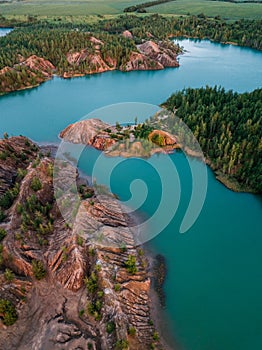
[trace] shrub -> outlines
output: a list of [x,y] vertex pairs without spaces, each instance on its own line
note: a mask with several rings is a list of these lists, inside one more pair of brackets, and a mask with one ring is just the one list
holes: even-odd
[[143,249],[139,248],[138,251],[139,256],[144,256],[144,252]]
[[0,151],[0,160],[6,160],[8,156],[8,153],[6,151],[2,151],[1,153]]
[[97,301],[93,303],[88,303],[87,307],[88,313],[94,317],[96,321],[102,320],[101,319],[101,314],[100,312],[102,307],[102,303],[101,301]]
[[89,292],[93,294],[96,292],[98,287],[97,278],[96,274],[93,271],[88,279],[87,276],[84,281],[85,284],[88,291]]
[[154,341],[158,341],[159,340],[159,336],[157,332],[155,331],[153,334],[153,339]]
[[104,292],[102,291],[98,291],[97,293],[97,297],[101,299],[104,295]]
[[32,190],[36,192],[42,189],[42,184],[39,178],[38,177],[34,177],[31,182],[31,185],[30,186]]
[[9,209],[12,205],[14,200],[17,196],[19,193],[19,185],[17,182],[13,188],[8,190],[1,196],[0,201],[0,207],[2,207],[4,209]]
[[2,316],[3,322],[6,326],[10,326],[14,324],[18,318],[17,313],[15,308],[11,302],[5,299],[0,299],[0,315]]
[[51,177],[53,177],[54,169],[54,168],[53,164],[49,163],[51,164],[48,164],[47,171],[47,175]]
[[5,230],[2,228],[0,228],[0,241],[2,241],[6,235],[7,234]]
[[79,234],[77,237],[77,244],[82,247],[84,242],[83,236],[82,238]]
[[79,316],[82,317],[84,314],[85,310],[83,309],[82,308],[79,312]]
[[114,289],[116,293],[117,292],[120,291],[121,288],[121,284],[118,283],[114,285]]
[[136,257],[131,255],[130,256],[129,254],[128,259],[125,264],[125,266],[127,270],[130,274],[135,274],[137,272],[136,261]]
[[108,322],[106,326],[106,330],[108,334],[110,334],[114,332],[115,328],[115,323],[113,322]]
[[128,345],[129,345],[127,340],[125,339],[121,339],[123,340],[119,340],[116,342],[115,349],[116,350],[121,350],[128,349]]
[[33,260],[32,263],[32,267],[33,273],[36,278],[36,279],[40,280],[45,277],[46,273],[46,271],[42,262],[38,260]]
[[17,180],[20,181],[26,176],[27,172],[27,170],[25,169],[18,168],[17,173]]
[[136,328],[134,327],[130,327],[128,330],[128,334],[131,336],[135,336],[136,334]]
[[6,281],[11,282],[14,278],[14,274],[11,270],[7,268],[4,273],[4,277]]
[[0,209],[0,223],[4,220],[6,216],[1,208]]

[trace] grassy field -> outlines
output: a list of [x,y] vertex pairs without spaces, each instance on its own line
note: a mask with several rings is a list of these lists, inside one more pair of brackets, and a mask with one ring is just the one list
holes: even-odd
[[52,0],[28,0],[18,1],[14,0],[7,3],[0,4],[0,11],[3,15],[7,14],[11,15],[15,14],[16,15],[39,15],[48,16],[52,15],[59,16],[66,16],[68,15],[79,16],[99,14],[101,15],[108,14],[117,14],[122,13],[124,8],[129,6],[134,5],[141,3],[141,0],[132,1],[128,0]]
[[[50,16],[75,16],[98,15],[114,15],[122,13],[124,8],[133,5],[140,4],[147,0],[137,0],[133,1],[127,0],[45,0],[24,0],[20,1],[14,0],[9,0],[5,3],[0,3],[0,14],[7,15],[27,15]],[[200,0],[177,0],[175,1],[153,7],[147,9],[147,12],[165,14],[196,14],[203,13],[209,16],[219,16],[230,19],[247,18],[255,19],[262,18],[262,4],[238,4],[218,1]]]
[[197,0],[176,0],[176,1],[153,7],[149,8],[147,12],[158,12],[164,14],[187,14],[189,13],[195,15],[202,13],[208,16],[215,16],[219,15],[223,18],[232,19],[246,18],[253,19],[262,19],[262,3],[248,3],[238,4],[226,2],[219,1]]

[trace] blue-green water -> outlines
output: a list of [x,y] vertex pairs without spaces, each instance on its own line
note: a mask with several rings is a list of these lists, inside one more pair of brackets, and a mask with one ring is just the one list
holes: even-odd
[[12,28],[0,28],[0,37],[3,36],[7,35],[8,33],[12,31]]
[[[180,176],[182,192],[181,199],[177,214],[174,219],[162,233],[151,242],[150,248],[166,257],[168,272],[165,286],[167,302],[163,323],[168,324],[170,331],[182,349],[191,350],[260,350],[262,346],[262,271],[261,198],[253,195],[233,193],[216,181],[211,171],[208,171],[208,191],[206,201],[200,216],[194,226],[185,234],[179,234],[178,230],[189,200],[191,188],[191,177],[185,157],[179,152],[171,156]],[[0,134],[6,131],[10,134],[25,134],[37,141],[46,142],[56,141],[58,132],[70,123],[74,122],[94,109],[113,103],[133,101],[157,104],[162,102],[174,91],[188,86],[197,87],[216,84],[239,91],[249,91],[262,85],[262,53],[253,50],[211,43],[207,41],[197,42],[186,40],[182,43],[189,52],[180,58],[181,68],[155,72],[135,72],[129,73],[111,72],[100,75],[64,80],[56,78],[33,90],[23,91],[0,97]],[[129,195],[129,184],[132,179],[141,176],[150,188],[150,200],[145,202],[142,209],[149,214],[153,212],[161,194],[159,179],[148,166],[147,162],[139,160],[125,161],[114,170],[111,185],[112,191],[116,193],[123,199],[127,199]],[[90,173],[92,161],[98,153],[91,150],[89,164],[81,160],[81,167]],[[134,113],[131,107],[123,111],[122,121],[133,121]],[[97,116],[103,116],[105,121],[115,122],[115,114],[99,112]],[[165,156],[155,156],[155,160],[161,165]]]

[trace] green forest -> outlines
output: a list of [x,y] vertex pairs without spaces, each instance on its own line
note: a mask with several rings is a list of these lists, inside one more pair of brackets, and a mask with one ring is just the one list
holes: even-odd
[[[5,71],[0,74],[0,93],[37,85],[46,80],[41,71],[33,71],[24,66],[20,65],[21,61],[32,55],[36,55],[50,61],[56,68],[56,73],[61,76],[65,72],[81,74],[91,73],[93,68],[88,60],[84,61],[79,65],[73,65],[68,62],[66,55],[70,52],[76,52],[87,48],[91,54],[94,47],[90,41],[92,35],[101,40],[104,44],[101,49],[101,56],[105,61],[109,58],[115,61],[117,69],[129,60],[130,53],[137,50],[136,45],[148,39],[149,34],[155,41],[175,37],[180,37],[184,36],[202,39],[207,38],[217,42],[233,42],[239,45],[250,47],[261,50],[262,46],[262,20],[242,20],[231,23],[227,23],[219,18],[208,18],[203,15],[183,17],[164,17],[156,14],[149,16],[124,15],[113,19],[102,19],[95,23],[85,24],[77,24],[66,22],[42,20],[38,21],[34,18],[28,18],[27,22],[16,23],[16,27],[9,35],[0,38],[0,70],[6,67],[15,67],[15,69]],[[132,31],[133,39],[125,38],[121,33],[126,30]],[[6,18],[0,16],[0,25],[8,24]]]
[[[258,193],[262,193],[262,89],[253,90],[253,92],[240,94],[232,91],[227,91],[223,88],[217,87],[205,87],[207,88],[193,89],[189,88],[174,94],[163,104],[170,111],[176,110],[175,115],[179,118],[192,130],[211,166],[217,173],[219,179],[234,190],[244,190]],[[174,126],[174,120],[170,117],[167,119],[169,130],[175,133]]]
[[124,10],[124,12],[134,12],[143,13],[147,12],[146,9],[147,8],[162,4],[170,2],[175,0],[154,0],[156,1],[145,2],[137,5],[126,7]]

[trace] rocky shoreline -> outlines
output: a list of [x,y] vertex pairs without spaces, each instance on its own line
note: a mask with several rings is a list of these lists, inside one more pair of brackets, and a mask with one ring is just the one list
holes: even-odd
[[81,144],[91,146],[98,150],[103,151],[106,156],[115,157],[132,158],[130,157],[148,158],[157,153],[172,153],[175,149],[179,149],[181,146],[177,141],[176,137],[167,132],[161,130],[157,130],[145,123],[131,126],[110,125],[98,119],[86,119],[68,126],[60,133],[59,137],[66,142],[74,144]]
[[[124,216],[117,200],[107,196],[100,196],[98,200],[91,188],[79,181],[81,201],[73,227],[67,224],[61,214],[53,192],[53,175],[54,167],[49,145],[41,150],[29,140],[23,137],[13,137],[9,139],[0,140],[0,178],[2,179],[0,191],[0,202],[2,215],[0,226],[1,231],[0,306],[0,347],[8,350],[33,348],[46,350],[53,349],[134,349],[163,349],[156,328],[151,322],[150,277],[147,271],[146,257],[141,253],[141,248],[137,247],[129,224],[128,217]],[[63,171],[70,174],[71,165],[62,162]],[[65,208],[72,211],[69,198]],[[4,309],[2,305],[10,305],[11,309]],[[61,190],[66,185],[62,181]]]
[[[85,48],[80,51],[74,52],[72,51],[68,52],[65,58],[69,66],[66,71],[57,71],[57,67],[49,60],[35,55],[25,58],[18,54],[18,63],[11,67],[5,67],[0,70],[0,94],[3,94],[15,91],[33,88],[50,79],[55,75],[57,75],[65,79],[116,70],[127,72],[138,70],[161,70],[170,67],[179,67],[179,63],[176,57],[181,53],[179,47],[168,41],[158,41],[148,40],[136,46],[136,51],[131,52],[128,61],[119,65],[116,59],[109,56],[105,58],[102,52],[104,42],[92,36],[89,39],[91,47]],[[126,34],[127,31],[122,34],[127,38],[132,39],[132,34]],[[17,83],[13,84],[14,80]]]

